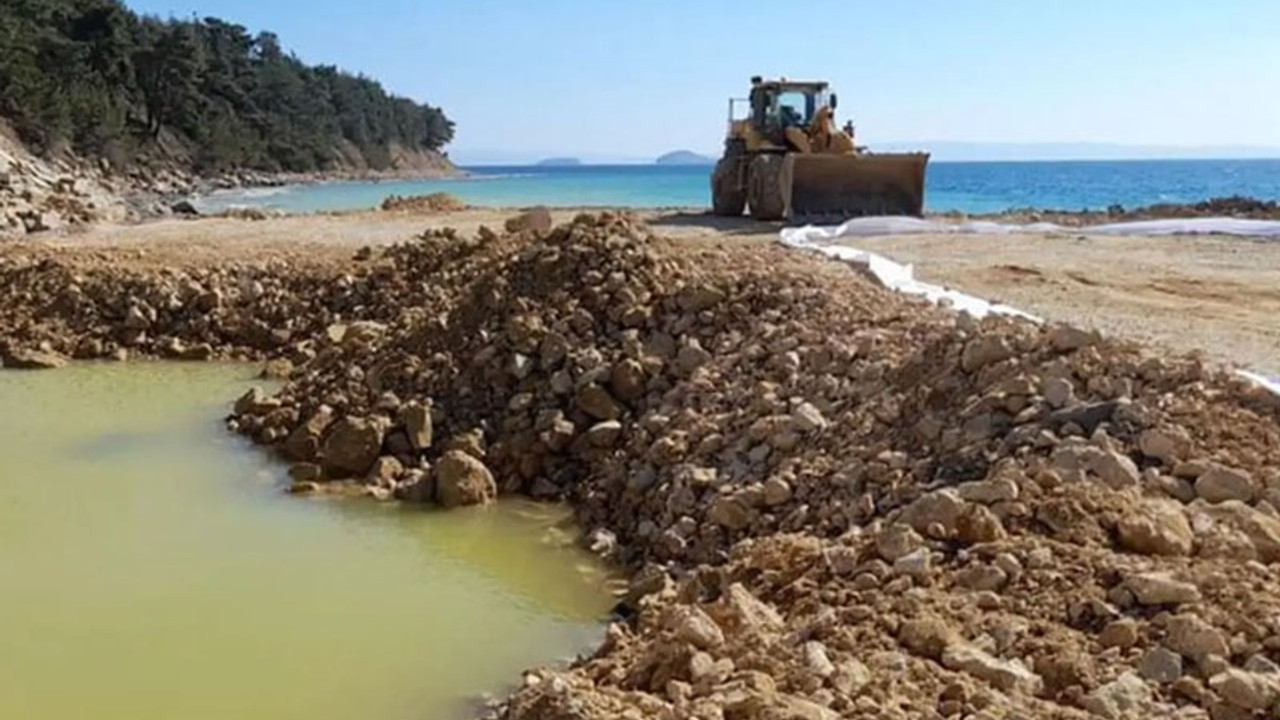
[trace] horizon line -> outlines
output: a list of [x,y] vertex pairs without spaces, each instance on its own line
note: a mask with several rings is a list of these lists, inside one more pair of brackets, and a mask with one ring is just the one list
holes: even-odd
[[[1022,163],[1152,162],[1189,162],[1256,161],[1280,161],[1280,149],[1273,155],[1221,156],[1201,155],[1197,156],[1085,157],[1054,157],[930,158],[930,164]],[[455,166],[462,168],[501,167],[544,168],[557,169],[591,167],[653,166],[672,167],[710,167],[717,158],[708,156],[713,161],[706,163],[678,163],[666,164],[658,163],[653,159],[624,159],[603,161],[595,160],[589,161],[585,160],[572,164],[544,164],[541,160],[464,162],[455,162]]]

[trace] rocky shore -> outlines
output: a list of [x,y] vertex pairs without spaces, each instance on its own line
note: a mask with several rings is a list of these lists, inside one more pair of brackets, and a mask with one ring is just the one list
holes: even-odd
[[133,222],[179,214],[192,214],[195,208],[186,200],[193,196],[227,189],[277,186],[348,180],[410,179],[447,177],[464,174],[443,153],[394,151],[392,169],[381,170],[352,166],[311,173],[270,173],[240,169],[213,176],[199,176],[175,162],[123,170],[112,169],[107,163],[92,163],[76,157],[42,158],[32,155],[0,125],[0,241],[43,232],[74,230],[101,223]]
[[630,571],[632,583],[601,648],[569,667],[533,669],[494,715],[510,719],[683,718],[777,720],[843,718],[1280,718],[1280,404],[1275,397],[1193,357],[1164,357],[1069,326],[965,317],[887,292],[848,267],[766,244],[676,242],[623,214],[589,214],[555,227],[538,212],[470,236],[438,229],[396,246],[362,249],[346,264],[262,262],[147,268],[34,253],[0,255],[0,357],[6,366],[56,366],[69,358],[236,358],[257,360],[285,386],[273,395],[256,389],[235,402],[227,426],[288,460],[294,492],[339,492],[452,507],[518,494],[570,501],[592,546]]
[[1212,198],[1195,203],[1162,203],[1130,209],[1116,203],[1104,210],[1073,210],[1024,208],[977,215],[963,215],[956,213],[940,213],[935,216],[941,219],[974,219],[1016,224],[1046,222],[1069,227],[1076,227],[1109,223],[1206,217],[1223,217],[1262,220],[1280,220],[1280,202],[1236,195]]

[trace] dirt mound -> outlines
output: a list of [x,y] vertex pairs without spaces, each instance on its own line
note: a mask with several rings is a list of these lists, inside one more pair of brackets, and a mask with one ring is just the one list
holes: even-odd
[[202,337],[214,352],[279,358],[271,368],[289,382],[274,396],[255,389],[238,400],[228,425],[290,459],[295,491],[344,491],[456,507],[511,493],[570,500],[593,546],[635,573],[602,648],[568,668],[533,670],[500,713],[505,718],[1012,718],[1265,717],[1280,710],[1280,412],[1275,398],[1191,358],[1162,359],[1073,328],[958,316],[879,289],[847,267],[773,246],[698,245],[665,240],[624,216],[605,213],[555,227],[465,238],[444,230],[366,256],[355,271],[325,275],[292,266],[211,270],[204,275],[105,276],[66,266],[0,268],[0,328],[20,327],[21,347],[67,352],[66,334],[119,343],[146,319],[145,348]]
[[443,192],[438,192],[425,195],[411,196],[406,197],[393,195],[385,199],[381,204],[380,209],[385,212],[394,212],[424,214],[445,213],[465,210],[469,207],[462,201],[454,196]]
[[1273,399],[1189,359],[1161,360],[1072,328],[955,317],[878,290],[847,270],[774,248],[675,248],[622,217],[602,214],[543,232],[466,241],[440,235],[388,250],[378,265],[414,299],[390,324],[346,326],[273,398],[246,398],[232,426],[285,452],[311,490],[337,481],[378,495],[456,504],[487,501],[492,491],[571,499],[594,544],[637,572],[605,646],[566,672],[533,672],[503,712],[506,717],[961,717],[1017,711],[1028,717],[1251,716],[1280,700],[1280,589],[1271,563],[1280,558],[1280,428]]

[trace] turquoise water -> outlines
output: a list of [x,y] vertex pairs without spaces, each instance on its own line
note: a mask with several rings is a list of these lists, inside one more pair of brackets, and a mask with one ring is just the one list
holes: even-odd
[[[1016,208],[1073,210],[1104,209],[1115,202],[1130,207],[1166,202],[1196,202],[1207,198],[1240,194],[1263,198],[1280,198],[1280,160],[1170,160],[1166,161],[976,162],[931,162],[927,175],[926,211],[984,213]],[[554,206],[603,206],[645,208],[709,206],[709,167],[635,165],[629,166],[529,167],[472,167],[473,178],[425,181],[347,182],[219,193],[200,199],[199,204],[211,211],[238,205],[269,207],[292,212],[308,212],[375,208],[387,195],[417,195],[444,190],[475,206],[514,207],[542,204]]]

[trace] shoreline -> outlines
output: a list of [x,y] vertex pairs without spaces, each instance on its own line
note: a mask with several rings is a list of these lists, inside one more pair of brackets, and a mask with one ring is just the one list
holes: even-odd
[[[847,266],[779,248],[769,230],[745,221],[707,228],[657,216],[654,235],[622,214],[521,216],[505,234],[497,212],[437,216],[290,218],[250,225],[211,219],[129,230],[0,251],[2,353],[112,357],[120,349],[192,361],[229,356],[266,363],[287,382],[280,393],[251,392],[235,402],[229,427],[288,458],[299,490],[351,489],[380,498],[468,505],[503,493],[571,501],[582,532],[632,576],[624,610],[593,653],[566,668],[532,669],[494,716],[515,720],[561,717],[712,716],[727,709],[755,717],[917,716],[993,712],[1078,720],[1134,687],[1123,675],[1178,634],[1150,617],[1161,606],[1203,635],[1247,639],[1212,664],[1195,650],[1181,675],[1205,693],[1192,699],[1156,682],[1132,700],[1150,716],[1234,701],[1218,691],[1226,678],[1264,673],[1248,663],[1280,629],[1251,630],[1244,619],[1280,614],[1270,504],[1280,461],[1280,406],[1197,360],[1179,356],[1152,359],[1135,346],[1057,323],[1038,330],[1004,318],[972,322],[871,285]],[[315,239],[306,232],[327,223],[352,234]],[[1131,652],[1097,653],[1122,633]],[[1249,475],[1244,483],[1213,485],[1225,472]],[[1058,592],[1083,599],[1068,612]],[[1105,613],[1082,625],[1076,611]],[[265,241],[243,229],[278,232]]]

